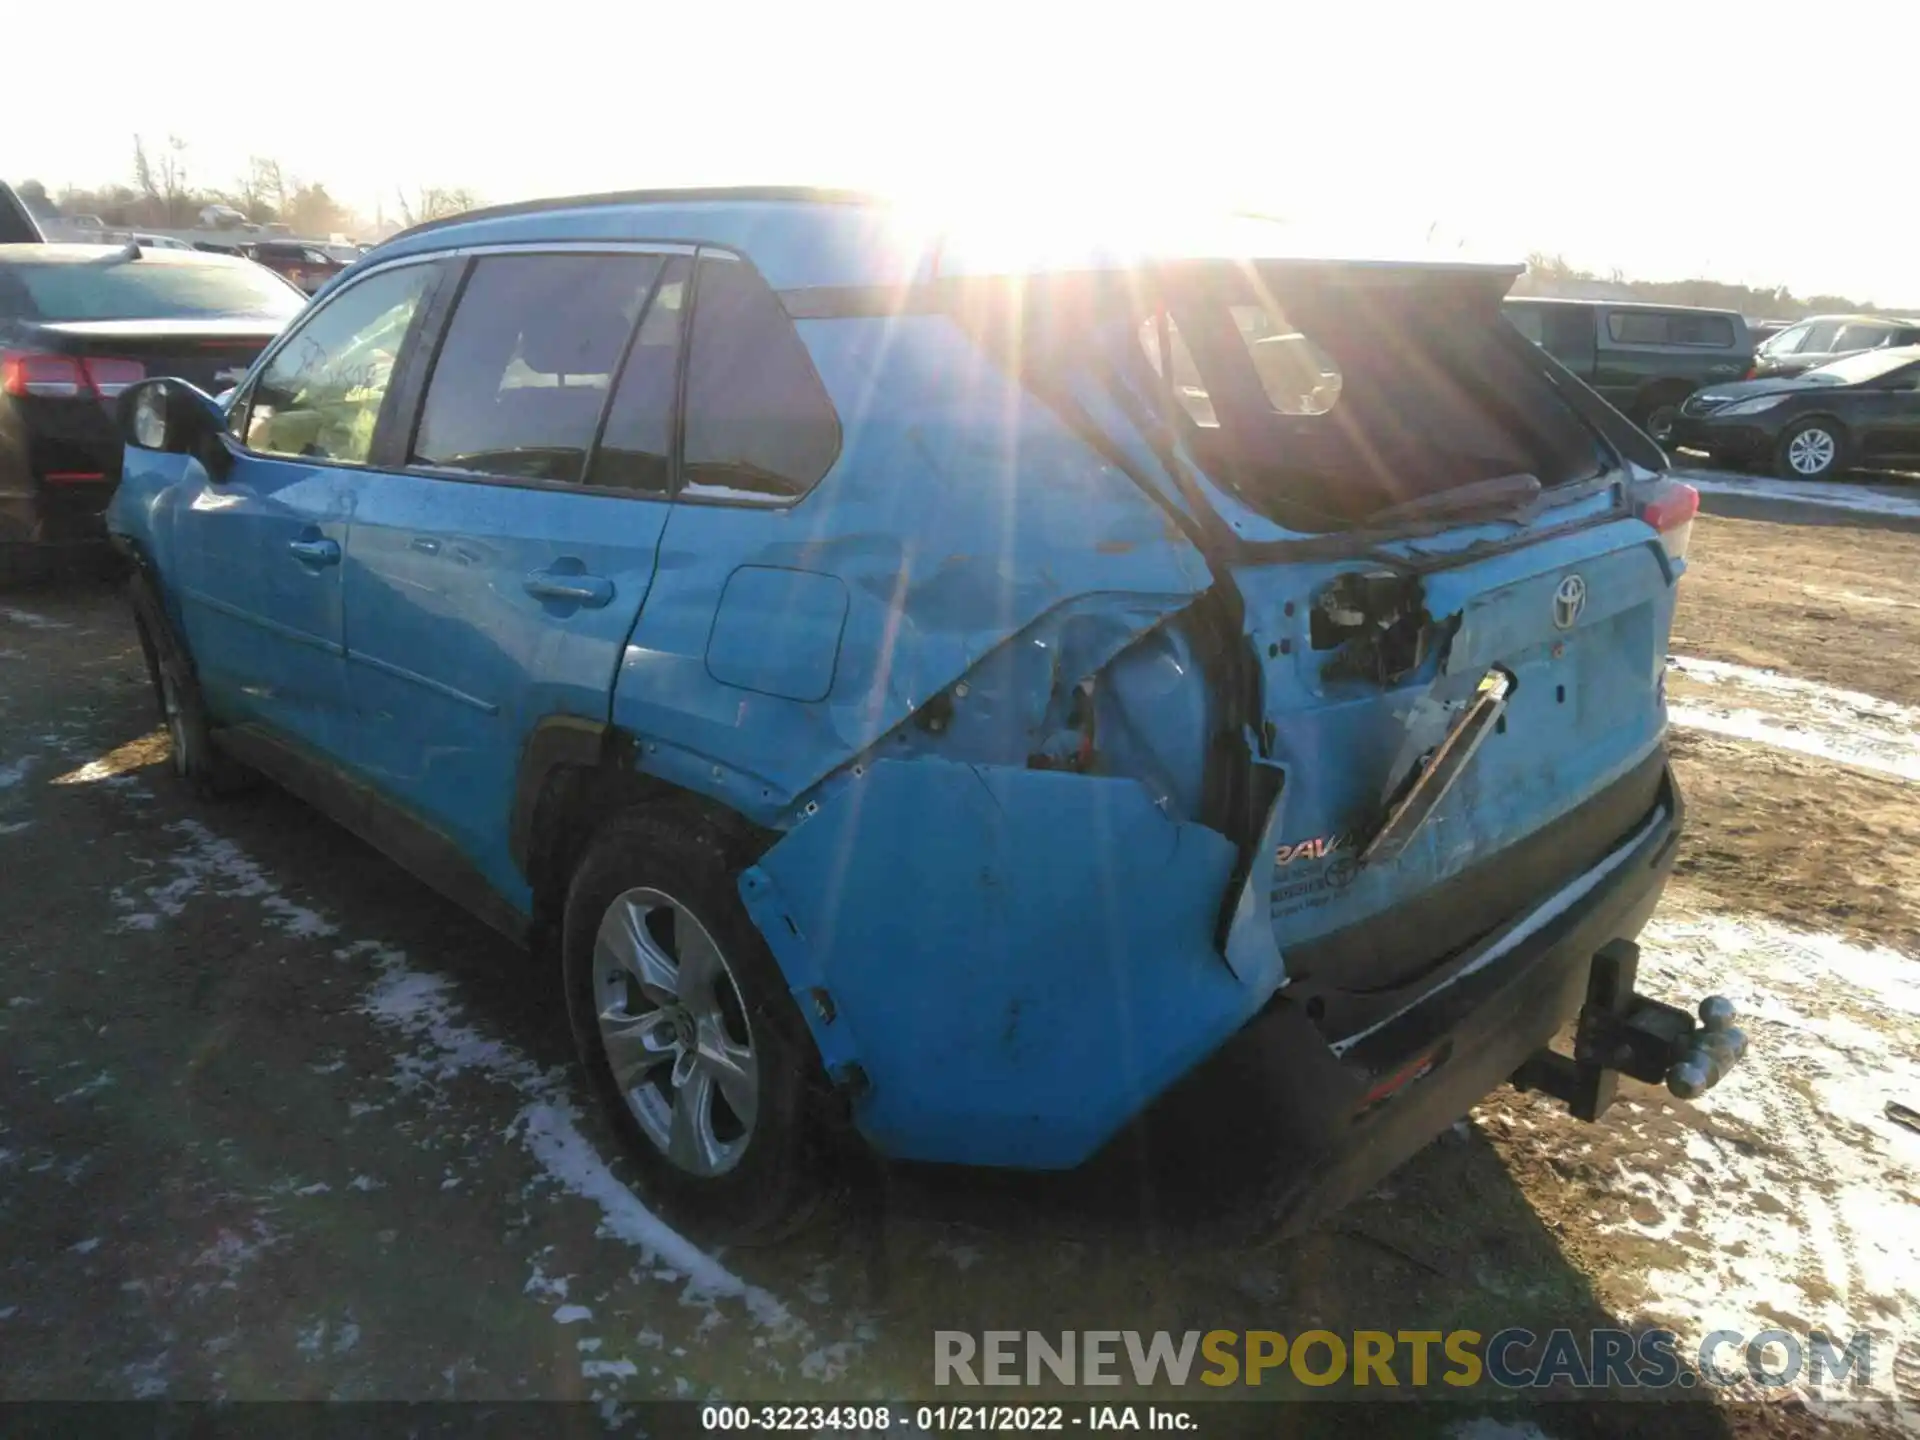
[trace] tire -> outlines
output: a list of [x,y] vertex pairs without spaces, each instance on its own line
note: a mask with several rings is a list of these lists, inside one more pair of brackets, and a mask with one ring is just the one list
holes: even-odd
[[820,1214],[828,1197],[830,1104],[821,1062],[776,963],[738,898],[736,883],[747,856],[702,809],[668,802],[617,814],[600,828],[572,876],[562,918],[562,967],[569,1019],[585,1076],[637,1165],[643,1194],[678,1224],[715,1241],[767,1245],[789,1236]]
[[1819,480],[1832,479],[1845,472],[1849,464],[1848,438],[1841,424],[1825,417],[1815,416],[1795,422],[1782,433],[1775,450],[1774,467],[1776,475],[1789,480]]
[[248,788],[252,775],[218,748],[212,736],[207,710],[191,666],[179,649],[138,580],[130,589],[136,626],[160,718],[169,735],[173,773],[196,794],[207,799],[222,798]]
[[1679,414],[1681,401],[1677,399],[1656,399],[1646,406],[1640,419],[1640,428],[1664,450],[1671,445],[1672,426]]

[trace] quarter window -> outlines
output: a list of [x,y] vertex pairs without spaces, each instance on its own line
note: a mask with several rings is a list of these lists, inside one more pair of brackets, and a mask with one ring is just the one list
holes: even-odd
[[525,254],[484,257],[476,261],[447,330],[427,389],[411,458],[413,463],[486,475],[578,483],[617,369],[662,262],[654,256]]
[[1842,353],[1875,348],[1887,343],[1893,333],[1888,327],[1877,325],[1849,324],[1842,327],[1831,346],[1835,352]]
[[840,440],[839,420],[803,343],[777,297],[750,267],[728,257],[703,256],[699,265],[691,327],[683,444],[687,493],[719,498],[794,497],[805,493],[822,478],[837,458]]
[[339,294],[293,333],[265,367],[251,395],[244,417],[244,442],[248,449],[263,454],[364,464],[370,455],[374,432],[395,363],[435,270],[421,263],[375,274]]

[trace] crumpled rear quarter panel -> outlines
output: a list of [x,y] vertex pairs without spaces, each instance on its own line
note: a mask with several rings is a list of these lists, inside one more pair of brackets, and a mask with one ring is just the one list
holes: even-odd
[[[1212,934],[1235,854],[1223,835],[1164,815],[1137,781],[926,759],[879,762],[768,851],[740,882],[743,899],[786,972],[831,1074],[845,1081],[857,1063],[871,1084],[854,1102],[857,1125],[882,1152],[900,1158],[1038,1169],[1076,1165],[1260,1009],[1272,986],[1241,983],[1218,955]],[[814,989],[830,997],[827,1021]]]

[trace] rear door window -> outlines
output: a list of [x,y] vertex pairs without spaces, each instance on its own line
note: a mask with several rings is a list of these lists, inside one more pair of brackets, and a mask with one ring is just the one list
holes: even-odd
[[591,484],[663,496],[671,491],[671,459],[675,405],[690,268],[686,259],[676,256],[667,263],[626,358],[588,478]]
[[275,352],[234,421],[247,448],[259,454],[366,464],[392,371],[436,270],[429,264],[413,264],[374,274],[345,290],[303,322]]
[[1812,322],[1807,333],[1796,353],[1807,354],[1833,353],[1842,324],[1836,321]]
[[516,254],[487,256],[475,261],[442,343],[425,396],[409,462],[481,475],[579,483],[619,365],[661,267],[660,257],[642,255]]
[[1768,356],[1783,356],[1798,350],[1811,332],[1812,326],[1803,323],[1789,327],[1765,341],[1761,348],[1762,352]]
[[777,296],[749,266],[729,256],[703,253],[698,264],[687,366],[684,431],[684,495],[690,498],[745,500],[791,499],[807,493],[826,473],[840,453],[839,420],[805,346]]

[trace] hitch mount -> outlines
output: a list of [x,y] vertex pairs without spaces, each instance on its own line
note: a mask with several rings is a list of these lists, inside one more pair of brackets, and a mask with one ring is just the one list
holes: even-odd
[[1635,992],[1640,948],[1628,940],[1609,941],[1593,957],[1586,1000],[1579,1015],[1573,1057],[1546,1048],[1532,1055],[1511,1078],[1516,1089],[1539,1091],[1567,1104],[1572,1114],[1583,1121],[1597,1121],[1613,1103],[1620,1074],[1651,1084],[1663,1085],[1679,1099],[1693,1100],[1714,1086],[1737,1066],[1747,1050],[1745,1033],[1734,1026],[1735,1006],[1722,995],[1700,1001],[1696,1015]]

